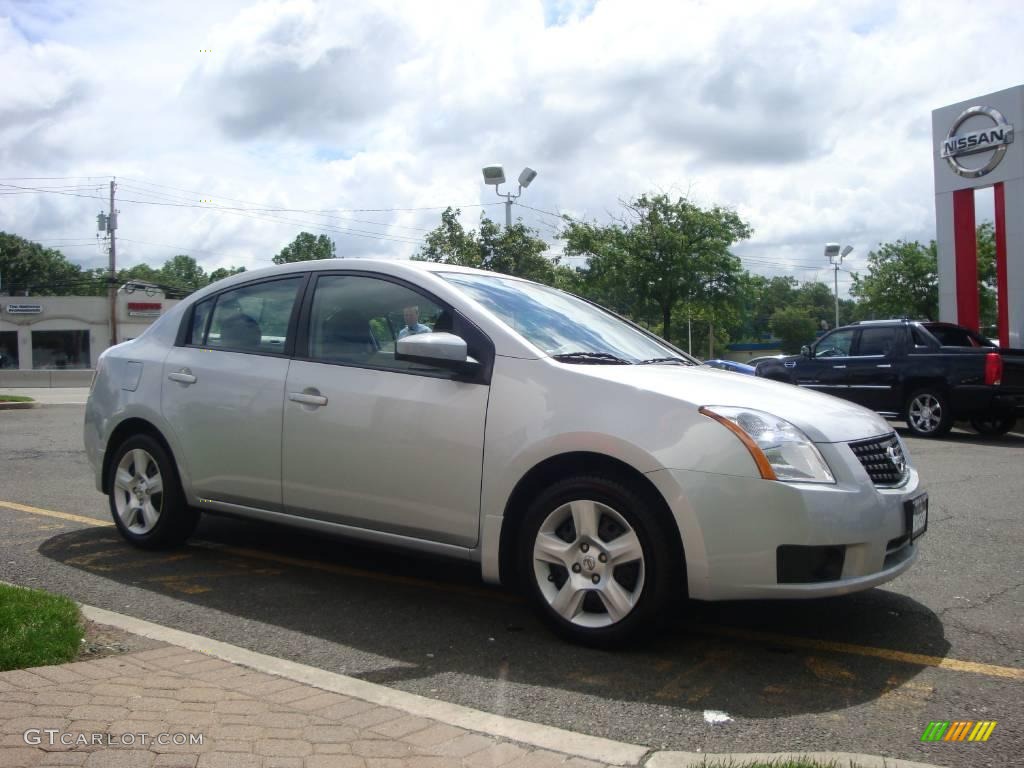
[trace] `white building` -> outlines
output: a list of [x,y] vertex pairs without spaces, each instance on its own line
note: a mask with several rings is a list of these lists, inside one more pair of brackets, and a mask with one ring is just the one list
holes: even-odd
[[[88,386],[99,356],[110,344],[110,305],[107,297],[56,296],[0,296],[0,387]],[[160,289],[148,284],[132,283],[118,289],[116,313],[118,343],[140,335],[158,317],[176,304],[178,300],[168,299]]]

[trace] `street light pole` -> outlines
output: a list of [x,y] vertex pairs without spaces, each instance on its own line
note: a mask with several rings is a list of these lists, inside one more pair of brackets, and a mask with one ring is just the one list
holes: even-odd
[[518,178],[518,193],[507,192],[502,194],[497,188],[506,181],[502,164],[486,165],[482,170],[485,184],[494,185],[497,196],[505,198],[505,227],[507,232],[512,226],[512,215],[511,211],[513,202],[520,197],[523,191],[537,177],[537,172],[528,167],[524,168]]
[[838,243],[828,243],[825,247],[825,255],[834,269],[835,327],[839,327],[839,307],[838,284],[838,271],[843,260],[854,248],[848,244],[841,249]]

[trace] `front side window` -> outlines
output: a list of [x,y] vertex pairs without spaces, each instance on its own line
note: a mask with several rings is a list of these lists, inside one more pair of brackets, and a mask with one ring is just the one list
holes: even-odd
[[[288,329],[296,297],[302,278],[296,277],[244,286],[218,295],[212,313],[204,342],[197,341],[197,329],[202,319],[193,315],[192,343],[203,343],[207,346],[237,351],[263,353],[284,353]],[[197,313],[203,308],[201,304],[196,307]]]
[[817,344],[815,348],[815,357],[842,357],[849,356],[853,341],[855,331],[853,329],[836,331],[823,337]]
[[690,365],[689,360],[635,328],[596,306],[564,292],[537,284],[498,275],[482,275],[466,273],[442,273],[442,277],[463,290],[522,336],[549,355],[572,361],[575,355],[581,360],[590,359],[599,363],[604,355],[610,361],[636,363],[667,358]]
[[861,332],[860,342],[858,348],[858,356],[885,356],[890,354],[895,350],[898,340],[898,328],[892,327],[882,327],[878,328],[864,328]]
[[452,311],[425,296],[402,285],[378,278],[352,275],[325,275],[317,280],[310,316],[308,357],[313,360],[401,370],[427,370],[430,366],[395,359],[396,340],[412,335],[454,330]]

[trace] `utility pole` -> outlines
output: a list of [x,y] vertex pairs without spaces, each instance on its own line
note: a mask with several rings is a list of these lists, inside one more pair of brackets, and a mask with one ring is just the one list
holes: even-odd
[[108,288],[110,315],[110,331],[111,337],[110,346],[117,345],[117,314],[116,309],[117,303],[116,266],[116,239],[117,217],[115,206],[115,193],[116,185],[113,178],[110,182],[110,204],[109,215],[107,219],[107,230],[109,234],[109,269]]

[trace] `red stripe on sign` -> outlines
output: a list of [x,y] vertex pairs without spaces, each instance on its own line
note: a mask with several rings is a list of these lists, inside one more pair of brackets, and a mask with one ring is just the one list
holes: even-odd
[[954,243],[956,268],[957,323],[978,332],[980,323],[979,310],[979,288],[977,268],[977,248],[974,194],[974,189],[964,189],[953,192]]
[[999,328],[1000,345],[1005,348],[1009,347],[1009,294],[1007,268],[1007,248],[1005,198],[1005,189],[1003,181],[994,184],[995,234],[997,283],[998,302],[997,313],[997,321]]

